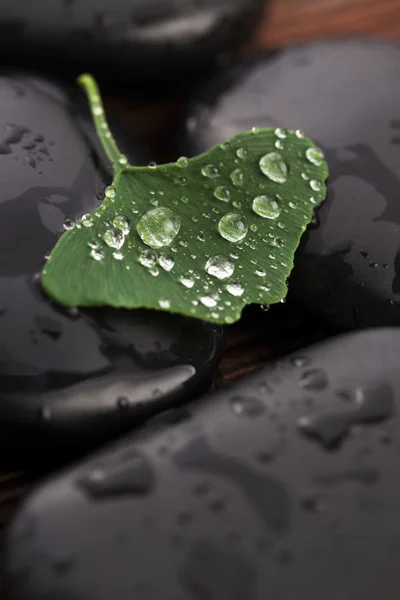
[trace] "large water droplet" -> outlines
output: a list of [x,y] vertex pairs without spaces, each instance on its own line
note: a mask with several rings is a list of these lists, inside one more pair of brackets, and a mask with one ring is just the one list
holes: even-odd
[[242,170],[240,169],[236,169],[231,173],[230,177],[233,184],[237,187],[242,187],[244,183],[244,174]]
[[244,292],[244,288],[242,284],[240,282],[236,281],[237,282],[232,282],[227,285],[226,288],[228,292],[232,295],[237,297],[241,296]]
[[215,189],[214,194],[214,196],[218,199],[227,202],[231,199],[231,194],[230,189],[224,186],[219,186]]
[[157,248],[169,245],[176,236],[180,228],[180,219],[173,211],[165,207],[159,207],[147,212],[140,220],[137,225],[137,231],[143,242],[153,248]]
[[265,411],[265,407],[261,400],[255,397],[235,396],[230,399],[230,404],[233,411],[236,415],[246,417],[256,417],[260,415]]
[[317,166],[321,166],[323,164],[324,156],[322,151],[318,148],[314,147],[311,147],[307,149],[306,153],[306,157],[308,161]]
[[113,226],[116,228],[120,229],[124,234],[125,235],[129,234],[130,230],[130,227],[129,222],[127,218],[123,216],[116,216],[113,221]]
[[237,242],[245,238],[248,232],[248,227],[246,219],[243,214],[237,213],[228,213],[221,218],[218,225],[218,230],[221,236],[225,239],[231,242]]
[[262,195],[254,198],[252,206],[254,212],[260,216],[264,218],[271,219],[276,219],[281,213],[281,207],[277,198],[271,195]]
[[219,279],[224,279],[229,277],[233,274],[235,267],[231,260],[227,256],[223,255],[216,255],[208,260],[205,266],[207,273]]
[[288,174],[288,168],[282,157],[279,153],[275,152],[271,152],[263,156],[260,160],[259,165],[262,172],[265,175],[271,180],[277,183],[282,183],[286,182]]
[[158,261],[160,265],[165,271],[169,271],[173,268],[174,264],[174,260],[172,256],[161,254]]
[[156,253],[151,250],[145,250],[140,254],[139,258],[139,262],[144,266],[148,268],[152,268],[156,265],[157,261],[157,257]]
[[124,233],[120,229],[116,228],[111,228],[107,230],[104,235],[103,238],[105,242],[108,246],[116,249],[120,249],[123,246],[125,239]]
[[201,169],[201,173],[206,177],[211,178],[215,178],[219,177],[220,174],[218,168],[214,165],[210,164],[208,165],[207,165]]

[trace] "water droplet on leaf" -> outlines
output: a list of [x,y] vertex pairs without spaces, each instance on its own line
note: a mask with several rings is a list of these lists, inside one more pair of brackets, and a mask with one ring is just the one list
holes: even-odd
[[237,242],[245,238],[248,232],[248,227],[246,219],[242,214],[236,213],[228,213],[221,218],[218,225],[218,230],[221,236],[225,239],[231,242]]
[[84,215],[83,215],[81,220],[83,225],[88,228],[93,226],[94,222],[92,217],[90,214],[86,214]]
[[163,254],[159,257],[158,261],[160,265],[165,271],[169,271],[173,268],[174,264],[174,260],[172,256]]
[[275,152],[271,152],[263,156],[260,160],[259,165],[262,172],[265,175],[271,180],[277,183],[282,183],[286,182],[288,174],[288,168],[282,157],[279,153]]
[[229,283],[226,287],[226,290],[232,295],[237,297],[241,296],[244,292],[244,288],[242,284],[240,282],[236,281],[237,282],[233,282]]
[[208,260],[206,264],[205,269],[207,273],[219,279],[224,279],[229,277],[233,274],[235,267],[231,260],[227,256],[223,255],[216,255]]
[[201,172],[205,177],[210,178],[215,178],[219,177],[220,174],[218,168],[214,165],[210,164],[208,165],[207,165],[201,169]]
[[65,230],[69,230],[73,229],[75,225],[75,221],[72,219],[66,219],[63,224],[63,226]]
[[230,189],[224,186],[219,186],[215,189],[214,194],[214,196],[218,199],[227,202],[231,199],[231,194]]
[[105,233],[103,237],[104,240],[107,245],[112,248],[119,249],[123,246],[125,239],[124,233],[120,229],[116,228],[109,228]]
[[165,207],[160,207],[147,212],[139,221],[137,225],[137,231],[143,242],[153,248],[156,248],[169,245],[176,236],[180,228],[180,219],[173,211]]
[[151,268],[155,266],[157,262],[157,257],[156,253],[151,250],[145,250],[140,254],[139,261],[144,267]]
[[244,183],[244,174],[242,170],[240,169],[236,169],[231,173],[230,177],[233,184],[237,187],[242,187]]
[[209,296],[204,296],[200,298],[200,302],[205,306],[211,308],[216,306],[217,304],[217,302],[213,297]]
[[113,221],[113,226],[116,228],[120,229],[124,234],[125,235],[129,234],[130,230],[130,227],[129,222],[127,218],[123,216],[116,216]]
[[307,160],[316,166],[320,166],[323,164],[324,158],[323,152],[318,148],[313,147],[309,147],[306,152],[306,156]]
[[107,186],[105,190],[105,196],[110,199],[115,197],[116,193],[114,187],[110,186]]
[[320,191],[322,187],[322,183],[319,181],[314,179],[310,181],[310,187],[315,191]]
[[189,162],[188,158],[184,156],[181,157],[177,159],[179,160],[176,161],[178,166],[182,168],[186,168],[188,166]]
[[281,207],[277,198],[273,196],[269,195],[262,195],[254,198],[252,206],[254,212],[260,216],[264,218],[271,219],[276,219],[281,213]]

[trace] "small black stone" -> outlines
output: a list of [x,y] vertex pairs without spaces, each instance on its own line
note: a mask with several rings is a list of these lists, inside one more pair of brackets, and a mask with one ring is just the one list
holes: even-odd
[[31,0],[2,0],[0,18],[0,49],[2,64],[45,69],[53,74],[69,74],[74,78],[83,71],[92,73],[102,81],[109,81],[114,87],[117,79],[129,83],[137,94],[149,87],[159,90],[174,86],[181,78],[198,76],[199,70],[221,66],[234,55],[256,26],[266,5],[266,0]]
[[[332,600],[352,598],[373,600],[397,598],[400,581],[400,480],[398,473],[400,430],[400,381],[398,375],[400,331],[396,328],[351,333],[302,350],[303,368],[293,354],[286,368],[273,363],[222,390],[192,402],[190,419],[172,423],[168,415],[159,415],[155,421],[48,481],[33,493],[20,508],[4,539],[3,581],[6,600],[61,598],[66,589],[71,599],[98,600],[143,598],[143,592],[131,595],[139,578],[152,600],[171,598],[226,600],[292,599]],[[247,420],[232,410],[231,397],[257,397],[266,409],[274,403],[279,421],[286,424],[279,455],[267,465],[260,465],[255,456],[277,437],[276,424],[268,420],[267,410]],[[304,435],[298,425],[305,419],[329,418],[352,415],[352,424],[360,431],[352,436],[351,423],[343,433],[341,444],[328,450],[322,440]],[[326,374],[328,385],[307,391],[315,397],[314,407],[303,406],[304,390],[299,383],[302,370],[312,368]],[[54,560],[61,552],[72,568],[54,569]],[[382,434],[390,428],[393,443],[382,446]],[[267,381],[272,384],[269,394],[260,394],[260,386]],[[169,445],[171,452],[160,457],[156,449]],[[336,391],[346,390],[345,400]],[[30,572],[30,578],[15,575]]]
[[[0,77],[0,441],[5,448],[21,451],[21,460],[29,460],[32,452],[41,451],[46,460],[57,460],[60,453],[70,456],[114,437],[163,409],[173,407],[188,396],[193,396],[207,389],[216,370],[224,339],[220,328],[175,315],[142,310],[91,310],[65,309],[49,301],[41,289],[38,275],[44,264],[46,256],[64,230],[63,224],[95,209],[104,197],[105,186],[111,182],[110,168],[89,118],[69,91],[45,79],[12,75]],[[134,165],[148,161],[132,140],[128,147],[118,138],[118,143]]]
[[309,227],[295,256],[295,267],[290,279],[289,297],[324,315],[340,328],[354,328],[400,324],[400,170],[400,45],[367,39],[349,39],[294,46],[244,63],[215,80],[194,100],[188,112],[183,152],[190,156],[202,152],[236,133],[254,127],[283,127],[302,130],[324,149],[330,170],[327,200],[318,211],[318,221]]

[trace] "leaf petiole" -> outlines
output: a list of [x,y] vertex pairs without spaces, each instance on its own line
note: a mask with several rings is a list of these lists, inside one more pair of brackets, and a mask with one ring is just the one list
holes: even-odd
[[97,133],[106,154],[112,163],[115,174],[128,164],[127,159],[119,150],[109,128],[106,118],[103,104],[97,84],[93,77],[89,74],[82,74],[77,79],[77,83],[82,87],[86,94]]

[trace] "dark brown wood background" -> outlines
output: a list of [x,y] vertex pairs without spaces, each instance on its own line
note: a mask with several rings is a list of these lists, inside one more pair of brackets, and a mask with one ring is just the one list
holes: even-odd
[[[271,0],[265,11],[265,16],[252,38],[243,49],[243,56],[253,55],[259,51],[292,43],[352,34],[378,35],[400,40],[400,0]],[[264,314],[259,307],[252,307],[246,310],[240,322],[230,328],[227,347],[214,386],[219,387],[229,380],[247,373],[272,359],[325,337],[331,333],[326,325],[316,322],[312,317],[295,312],[287,305],[283,304]],[[187,87],[179,90],[179,95],[166,101],[154,101],[145,104],[131,100],[127,97],[107,98],[107,105],[117,108],[128,128],[148,146],[157,160],[162,161],[176,158],[174,143],[183,105],[191,89]],[[16,470],[11,467],[12,457],[3,456],[0,471],[0,528],[7,523],[20,500],[40,476],[37,470]]]

